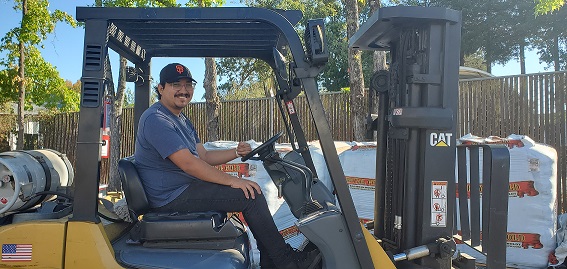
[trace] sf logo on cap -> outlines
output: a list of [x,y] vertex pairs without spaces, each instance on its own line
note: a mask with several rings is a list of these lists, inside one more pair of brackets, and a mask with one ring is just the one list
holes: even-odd
[[184,67],[181,65],[176,65],[176,71],[180,74],[182,74],[184,70]]

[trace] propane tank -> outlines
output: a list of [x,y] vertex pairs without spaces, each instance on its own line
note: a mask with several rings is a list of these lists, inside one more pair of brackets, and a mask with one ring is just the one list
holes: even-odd
[[42,150],[11,151],[0,153],[0,214],[11,212],[16,212],[26,210],[43,202],[54,198],[54,194],[49,194],[35,195],[43,191],[55,192],[61,186],[71,186],[74,176],[74,171],[66,155],[54,150],[46,149]]

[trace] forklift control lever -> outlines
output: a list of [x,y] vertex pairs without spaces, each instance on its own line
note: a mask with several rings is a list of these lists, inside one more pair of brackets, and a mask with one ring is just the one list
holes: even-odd
[[277,195],[278,198],[282,198],[283,196],[283,181],[285,181],[285,179],[280,179],[280,181],[277,185],[278,194]]

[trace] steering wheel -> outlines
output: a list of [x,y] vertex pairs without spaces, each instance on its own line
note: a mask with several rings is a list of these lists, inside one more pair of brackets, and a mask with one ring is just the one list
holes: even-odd
[[241,158],[242,161],[246,161],[250,159],[255,155],[266,150],[269,150],[269,146],[274,144],[283,134],[283,132],[280,132],[275,135],[256,148],[246,155]]

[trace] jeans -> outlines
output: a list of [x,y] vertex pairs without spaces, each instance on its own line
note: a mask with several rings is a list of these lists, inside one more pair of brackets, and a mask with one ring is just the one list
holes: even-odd
[[257,241],[257,245],[261,255],[268,255],[275,264],[284,264],[289,262],[292,257],[289,253],[290,249],[277,229],[268,207],[266,200],[263,194],[255,193],[255,199],[247,199],[241,189],[236,189],[229,186],[198,180],[191,183],[188,188],[170,203],[162,207],[154,209],[154,211],[163,212],[199,212],[212,210],[216,211],[235,212],[242,212],[245,219],[254,237]]

